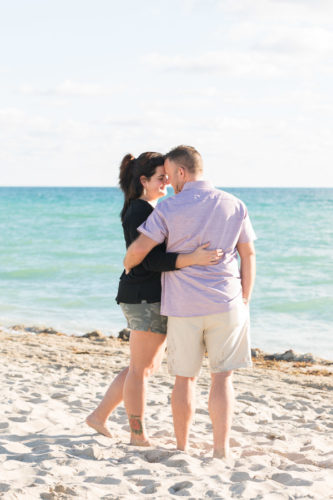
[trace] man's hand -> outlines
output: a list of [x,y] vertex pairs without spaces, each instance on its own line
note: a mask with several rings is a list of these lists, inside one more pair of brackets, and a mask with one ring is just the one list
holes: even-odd
[[124,266],[126,274],[128,274],[132,268],[136,266],[141,263],[146,256],[153,248],[159,244],[159,243],[144,235],[140,233],[140,236],[128,247],[127,252],[124,259]]

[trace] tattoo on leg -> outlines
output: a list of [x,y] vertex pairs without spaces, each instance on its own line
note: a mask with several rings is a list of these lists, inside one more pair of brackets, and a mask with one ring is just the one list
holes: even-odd
[[132,415],[130,415],[129,418],[129,422],[130,428],[133,433],[137,435],[142,435],[143,433],[143,428],[140,416]]

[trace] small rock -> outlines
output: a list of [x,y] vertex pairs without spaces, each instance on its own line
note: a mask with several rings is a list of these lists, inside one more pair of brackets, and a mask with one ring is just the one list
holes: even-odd
[[302,362],[314,363],[318,360],[310,353],[300,354],[295,353],[292,349],[290,349],[281,354],[277,353],[275,353],[271,355],[268,354],[264,355],[264,359],[269,360],[283,361]]
[[25,331],[31,333],[42,333],[47,329],[43,327],[34,326],[30,326],[32,327],[28,327],[24,328]]
[[297,361],[302,362],[314,363],[316,362],[316,358],[310,353],[304,353],[306,354],[300,355],[297,357]]
[[118,333],[118,338],[123,340],[125,341],[129,341],[130,333],[130,329],[126,328],[125,328]]
[[296,361],[297,356],[293,350],[288,350],[281,354],[277,353],[271,354],[266,354],[264,357],[265,360],[286,361]]
[[47,329],[43,329],[40,333],[50,334],[57,335],[64,335],[64,334],[52,328],[45,328]]
[[95,340],[100,339],[104,339],[105,337],[100,331],[96,330],[82,335],[83,338],[93,339]]
[[289,351],[285,351],[283,354],[277,355],[275,355],[276,359],[278,360],[291,361],[295,361],[297,356],[293,350],[287,350]]
[[252,348],[251,350],[251,354],[252,358],[258,358],[263,355],[263,351],[261,349],[257,348]]
[[15,325],[9,328],[12,330],[17,331],[25,331],[25,326],[23,325]]

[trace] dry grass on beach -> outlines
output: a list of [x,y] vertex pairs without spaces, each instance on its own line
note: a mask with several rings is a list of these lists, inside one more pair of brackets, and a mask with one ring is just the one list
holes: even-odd
[[277,361],[260,354],[255,358],[253,370],[238,370],[234,376],[237,401],[231,440],[233,459],[229,464],[210,458],[212,443],[211,428],[207,408],[209,374],[205,366],[198,381],[196,416],[191,435],[191,446],[189,455],[175,451],[170,403],[170,396],[173,380],[168,374],[164,362],[160,372],[150,380],[147,409],[147,424],[153,443],[149,449],[139,449],[128,445],[128,427],[125,409],[121,405],[108,422],[113,438],[97,435],[84,424],[85,417],[98,403],[114,375],[128,364],[128,344],[118,339],[98,337],[82,338],[53,334],[15,333],[0,330],[1,417],[0,422],[0,499],[77,499],[173,498],[184,496],[193,499],[211,498],[216,499],[329,499],[333,490],[333,399],[332,364],[320,362]]

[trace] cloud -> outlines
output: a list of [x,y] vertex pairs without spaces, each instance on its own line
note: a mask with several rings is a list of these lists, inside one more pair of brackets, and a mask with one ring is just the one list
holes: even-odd
[[258,41],[254,45],[254,49],[262,51],[270,51],[280,53],[288,53],[292,52],[296,54],[307,54],[316,53],[317,56],[321,54],[326,57],[327,53],[331,53],[333,56],[333,33],[327,29],[314,26],[309,26],[305,27],[301,26],[277,26],[271,28],[268,33],[262,35]]
[[218,72],[232,76],[242,76],[247,75],[252,76],[273,77],[283,74],[281,64],[277,64],[272,61],[269,55],[252,52],[246,52],[227,50],[225,51],[211,51],[198,54],[194,56],[182,55],[169,56],[154,52],[143,57],[143,62],[156,69],[187,73],[199,73],[203,72],[208,73]]
[[333,8],[331,0],[251,0],[216,0],[216,5],[218,9],[228,13],[233,13],[239,16],[243,15],[245,17],[252,15],[260,16],[261,19],[273,18],[277,19],[278,18],[290,21],[300,20],[302,16],[307,16],[310,14],[316,18],[321,17],[327,13],[332,12]]
[[28,130],[37,131],[41,133],[48,132],[50,129],[51,123],[49,119],[39,115],[31,115],[19,108],[9,107],[7,108],[0,108],[0,127],[2,127],[4,133],[8,133],[12,131],[22,130],[23,129]]
[[239,23],[232,23],[226,28],[219,30],[213,35],[214,45],[223,47],[223,49],[191,53],[164,54],[157,52],[149,53],[142,57],[142,62],[156,70],[186,74],[207,74],[214,73],[234,77],[251,77],[272,78],[295,75],[297,76],[313,74],[314,68],[318,72],[329,73],[333,71],[332,66],[329,62],[333,56],[333,32],[322,26],[296,26],[292,24],[274,23],[263,25],[257,22],[246,21]]
[[64,82],[47,89],[36,88],[29,85],[23,85],[18,88],[18,92],[23,95],[34,96],[43,96],[70,97],[81,96],[94,97],[114,95],[119,89],[115,87],[108,87],[98,84],[76,82],[69,80],[65,80]]
[[140,127],[142,125],[142,121],[139,120],[133,117],[133,118],[129,117],[122,119],[124,118],[114,117],[108,117],[106,118],[105,119],[105,124],[107,125],[124,128]]

